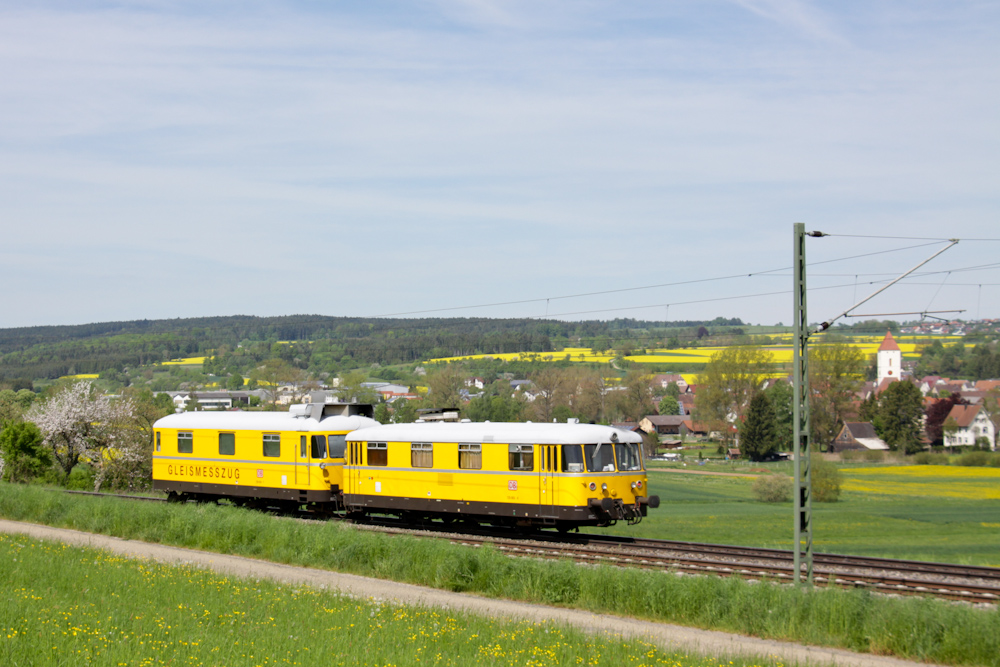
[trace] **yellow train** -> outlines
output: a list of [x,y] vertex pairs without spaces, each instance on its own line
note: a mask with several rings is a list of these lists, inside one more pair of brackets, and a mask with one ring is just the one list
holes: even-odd
[[312,404],[293,407],[289,413],[217,412],[182,413],[163,418],[154,424],[153,485],[174,500],[216,500],[225,498],[242,505],[294,509],[304,506],[321,513],[343,513],[358,520],[373,514],[398,516],[404,519],[459,519],[503,525],[573,527],[585,525],[606,526],[620,520],[636,523],[660,502],[649,494],[638,435],[606,426],[575,424],[487,423],[425,423],[381,425],[371,418],[371,405]]
[[288,412],[185,412],[165,417],[154,423],[153,488],[167,492],[170,500],[213,500],[228,498],[240,505],[293,508],[308,505],[335,511],[341,502],[345,440],[349,432],[379,425],[372,417],[372,406],[349,404],[309,404],[295,406]]
[[422,423],[385,425],[353,432],[347,437],[347,457],[344,472],[344,504],[349,514],[391,514],[406,517],[468,518],[473,521],[525,526],[553,526],[564,529],[585,525],[607,526],[621,519],[634,524],[659,504],[659,497],[648,495],[647,478],[641,455],[641,439],[637,434],[599,425],[544,423]]

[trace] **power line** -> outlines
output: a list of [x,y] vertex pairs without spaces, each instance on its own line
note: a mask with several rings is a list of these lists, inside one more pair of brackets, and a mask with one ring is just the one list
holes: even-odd
[[965,238],[957,239],[947,238],[925,237],[892,236],[870,235],[836,234],[829,233],[823,235],[829,237],[858,238],[883,239],[902,240],[924,240],[942,242],[949,242],[953,240],[962,241],[978,241],[993,242],[1000,241],[1000,238]]
[[[679,281],[674,282],[573,294],[470,305],[437,308],[400,312],[371,316],[375,318],[383,318],[495,307],[511,305],[520,305],[586,297],[679,286],[761,276],[765,276],[783,271],[789,271],[793,267],[783,267],[746,273],[733,274],[708,278]],[[819,265],[898,252],[934,245],[933,243],[928,243],[855,255],[816,262],[812,265]]]
[[[625,307],[597,309],[593,310],[551,314],[550,317],[586,314],[655,308],[660,308],[681,305],[688,305],[730,300],[790,294],[790,289],[778,291],[720,297],[687,301],[640,305]],[[849,287],[853,284],[838,285],[809,288],[809,292]],[[530,319],[541,319],[536,316]]]

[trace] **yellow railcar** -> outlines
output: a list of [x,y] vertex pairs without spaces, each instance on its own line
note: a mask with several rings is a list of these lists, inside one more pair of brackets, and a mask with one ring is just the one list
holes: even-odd
[[347,457],[344,473],[344,504],[349,514],[389,514],[404,517],[461,518],[498,524],[529,526],[554,526],[563,529],[584,525],[607,526],[619,520],[638,523],[650,507],[659,507],[659,497],[648,495],[647,479],[641,456],[641,439],[637,434],[599,425],[466,422],[385,425],[353,432],[347,437]]
[[345,440],[349,432],[379,425],[371,416],[371,405],[309,404],[295,406],[288,412],[193,412],[173,414],[154,423],[153,487],[168,493],[171,500],[228,498],[239,504],[293,507],[308,503],[332,510],[339,509],[342,498],[343,468]]

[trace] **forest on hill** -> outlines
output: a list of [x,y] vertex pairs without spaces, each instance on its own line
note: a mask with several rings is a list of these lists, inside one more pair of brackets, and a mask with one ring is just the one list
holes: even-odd
[[0,329],[0,381],[26,383],[36,379],[51,379],[78,374],[99,374],[144,366],[180,357],[209,356],[220,350],[242,350],[247,363],[281,355],[302,368],[321,364],[327,373],[366,366],[410,363],[435,357],[518,352],[550,352],[571,343],[603,349],[652,345],[674,346],[711,333],[742,334],[743,321],[719,317],[711,321],[650,322],[631,319],[575,322],[529,319],[445,318],[387,319],[296,315],[277,317],[236,316],[98,323],[68,326],[47,326]]

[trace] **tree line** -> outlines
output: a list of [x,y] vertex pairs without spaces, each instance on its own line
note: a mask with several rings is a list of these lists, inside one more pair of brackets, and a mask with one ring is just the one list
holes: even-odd
[[[663,323],[624,319],[579,322],[543,321],[528,319],[449,318],[384,319],[313,316],[264,317],[236,316],[91,324],[86,325],[0,329],[0,381],[100,373],[113,369],[120,371],[180,357],[201,356],[223,349],[253,348],[256,362],[269,357],[272,350],[300,368],[309,369],[314,354],[321,358],[327,370],[376,364],[403,364],[436,357],[525,352],[547,353],[572,343],[605,350],[615,347],[637,348],[657,344],[665,346],[685,328],[711,326],[716,331],[742,323],[737,319],[718,318],[709,323],[687,322]],[[274,346],[281,341],[294,341],[292,348],[284,352]],[[698,338],[692,329],[686,334]],[[650,337],[657,330],[658,340]],[[246,372],[249,366],[235,370]]]

